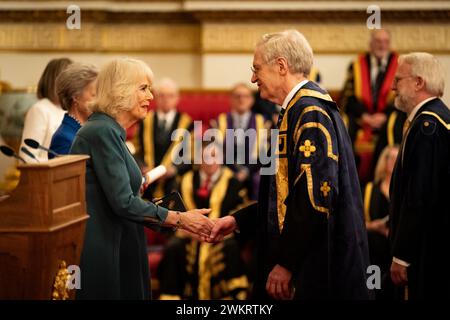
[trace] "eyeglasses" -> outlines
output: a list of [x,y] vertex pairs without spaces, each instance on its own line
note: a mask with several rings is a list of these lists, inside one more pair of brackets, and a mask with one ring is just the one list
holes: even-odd
[[255,75],[260,71],[262,66],[267,65],[271,63],[278,58],[274,58],[272,59],[267,62],[266,62],[259,66],[253,67],[255,66],[250,67],[251,70],[254,75]]
[[250,67],[251,70],[254,75],[255,75],[259,72],[260,68],[261,67],[254,68],[256,67],[251,66],[253,67]]
[[411,76],[398,77],[394,77],[393,84],[396,85],[402,80],[408,78],[415,78],[415,76],[409,75]]

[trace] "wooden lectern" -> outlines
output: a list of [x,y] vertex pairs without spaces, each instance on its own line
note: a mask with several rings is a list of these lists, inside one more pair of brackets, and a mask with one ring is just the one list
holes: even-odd
[[16,189],[9,195],[0,200],[0,299],[62,299],[75,297],[75,290],[68,290],[66,283],[70,276],[67,268],[71,265],[79,265],[79,261],[84,238],[85,226],[88,216],[86,211],[85,194],[85,182],[86,160],[90,157],[83,155],[68,155],[53,159],[45,163],[25,164],[17,166],[21,173],[20,181]]

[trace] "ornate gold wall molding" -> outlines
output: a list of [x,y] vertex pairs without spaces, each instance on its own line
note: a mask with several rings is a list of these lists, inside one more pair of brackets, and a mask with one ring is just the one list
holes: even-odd
[[[81,30],[68,30],[63,23],[30,24],[8,23],[0,24],[0,51],[56,51],[106,52],[187,53],[252,53],[256,42],[262,34],[292,28],[299,30],[307,37],[316,53],[327,54],[335,54],[356,53],[366,50],[370,32],[363,23],[305,23],[301,24],[279,23],[237,23],[220,22],[216,23],[206,23],[202,25],[157,23],[149,24],[108,24],[82,23]],[[450,23],[421,24],[409,23],[395,24],[389,23],[382,26],[392,31],[393,48],[401,52],[416,51],[427,51],[435,53],[450,53]]]
[[[21,9],[11,1],[10,9],[0,4],[0,51],[47,51],[122,52],[227,53],[251,53],[258,38],[264,33],[294,28],[304,33],[317,53],[354,53],[366,50],[370,31],[365,27],[368,15],[362,7],[371,1],[336,1],[318,0],[314,1],[236,0],[225,1],[205,0],[116,0],[81,1],[81,30],[68,30],[65,25],[68,15],[63,8],[68,1],[41,0],[34,3],[46,5],[32,7],[32,1],[21,1],[29,6]],[[438,53],[450,53],[450,1],[413,1],[410,7],[406,0],[390,1],[379,0],[380,5],[400,5],[397,9],[391,7],[381,11],[381,25],[392,30],[394,48],[401,51],[423,50]],[[320,10],[307,9],[304,3],[317,3]],[[291,3],[295,8],[291,10],[280,5]],[[421,5],[416,9],[412,4]],[[222,10],[223,5],[230,9]]]
[[50,51],[121,52],[200,52],[200,26],[189,24],[184,25],[180,24],[104,24],[82,23],[80,30],[68,30],[64,23],[29,24],[9,23],[0,24],[0,50],[5,51]]
[[[285,9],[269,10],[258,9],[224,10],[189,10],[167,10],[158,11],[146,10],[126,11],[103,9],[85,9],[81,3],[82,22],[103,23],[153,23],[157,22],[174,23],[189,23],[200,24],[204,22],[217,22],[222,21],[239,23],[243,21],[250,22],[282,22],[291,21],[314,22],[320,21],[335,22],[352,22],[365,21],[368,16],[365,8],[358,10],[341,10],[330,8],[326,10],[289,10]],[[434,23],[439,22],[446,22],[450,20],[450,9],[417,10],[411,7],[400,10],[381,10],[382,22],[413,22],[417,21]],[[0,9],[0,19],[3,23],[10,22],[34,23],[39,22],[64,22],[68,16],[65,9],[58,8],[54,9],[26,10],[4,10]]]
[[[367,50],[370,32],[366,27],[365,22],[359,23],[308,23],[300,24],[278,23],[243,23],[239,24],[233,23],[208,23],[203,25],[202,36],[203,51],[207,53],[252,53],[255,45],[261,34],[280,31],[286,29],[296,29],[303,33],[310,43],[316,53],[355,53]],[[417,23],[401,24],[383,24],[383,27],[391,31],[394,49],[402,52],[417,51],[427,51],[435,53],[450,53],[450,23],[421,24]]]

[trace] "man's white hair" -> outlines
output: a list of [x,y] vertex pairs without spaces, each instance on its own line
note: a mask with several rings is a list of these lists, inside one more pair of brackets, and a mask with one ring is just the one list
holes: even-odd
[[279,57],[283,57],[287,60],[288,66],[290,71],[295,74],[299,73],[308,76],[311,70],[313,63],[313,51],[310,45],[304,36],[296,30],[287,30],[280,32],[267,34],[263,35],[259,42],[257,43],[257,47],[263,47],[262,54],[266,63],[270,63],[273,60]]
[[178,93],[179,91],[179,86],[173,79],[166,77],[161,79],[155,84],[154,88],[157,93],[161,88],[170,88],[174,90],[174,91]]
[[401,55],[398,60],[399,64],[405,63],[411,66],[411,75],[413,76],[422,78],[424,80],[427,92],[433,95],[440,97],[443,95],[445,84],[444,75],[444,71],[442,66],[438,60],[432,55],[428,53],[422,52],[414,52],[409,54]]

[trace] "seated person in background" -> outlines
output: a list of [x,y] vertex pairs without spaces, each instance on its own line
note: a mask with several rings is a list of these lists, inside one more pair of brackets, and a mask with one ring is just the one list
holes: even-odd
[[403,137],[403,128],[407,117],[406,113],[398,110],[393,110],[389,115],[387,120],[383,126],[380,130],[378,138],[373,156],[373,172],[375,172],[375,168],[382,151],[388,146],[400,145],[402,141]]
[[[56,89],[62,109],[67,111],[61,124],[53,136],[50,145],[51,150],[59,154],[68,154],[71,146],[76,134],[92,112],[89,108],[89,105],[96,95],[96,80],[98,72],[95,66],[78,63],[73,63],[64,70],[56,79]],[[53,153],[48,153],[49,160],[54,157]]]
[[375,178],[373,182],[367,183],[364,192],[364,208],[366,227],[368,234],[369,251],[371,264],[379,266],[381,270],[382,275],[388,273],[391,261],[388,235],[389,233],[389,190],[392,173],[399,150],[398,145],[385,147],[378,161],[375,172]]
[[[251,89],[246,84],[240,83],[231,88],[230,97],[231,112],[220,114],[217,119],[211,122],[212,127],[219,129],[224,140],[223,148],[227,151],[227,145],[231,142],[234,152],[233,164],[227,164],[235,173],[237,179],[244,184],[249,191],[251,199],[256,199],[258,194],[260,177],[259,174],[259,167],[258,162],[259,148],[262,144],[260,139],[264,138],[258,133],[266,127],[264,117],[251,111],[252,106],[254,101]],[[249,139],[244,134],[248,129],[252,129],[256,130],[256,139]],[[232,141],[229,141],[226,136],[226,129],[234,129],[234,137]],[[242,129],[241,133],[235,129]]]
[[[163,257],[158,267],[158,275],[162,300],[187,299],[199,300],[220,299],[247,299],[248,282],[243,261],[241,257],[241,247],[236,239],[231,235],[221,243],[213,244],[200,242],[194,237],[178,231],[175,236],[171,238],[164,252]],[[246,191],[228,167],[220,165],[215,159],[221,151],[219,146],[213,144],[203,149],[203,160],[199,170],[189,171],[181,179],[181,194],[188,210],[205,206],[210,207],[211,211],[208,218],[215,219],[225,216],[246,202]]]
[[167,169],[166,175],[156,183],[149,186],[144,193],[143,197],[150,200],[162,197],[168,194],[175,188],[176,184],[175,178],[177,174],[181,175],[188,170],[191,166],[182,164],[177,166],[173,164],[172,157],[177,151],[176,147],[181,134],[177,135],[176,139],[171,139],[172,133],[177,129],[185,129],[190,131],[193,127],[192,120],[187,114],[176,111],[180,98],[178,85],[172,79],[166,78],[160,81],[154,88],[156,107],[156,111],[150,111],[146,118],[141,122],[139,131],[135,138],[136,157],[143,167],[142,169],[144,173],[160,165],[164,165]]
[[322,81],[322,77],[317,67],[313,66],[311,69],[310,73],[308,77],[308,80],[312,81],[320,85],[321,85]]
[[388,113],[394,110],[393,103],[393,94],[391,90],[392,84],[397,66],[397,61],[398,55],[390,50],[390,35],[388,31],[381,29],[372,31],[370,39],[370,51],[361,55],[354,61],[350,64],[340,103],[348,119],[348,128],[354,147],[360,179],[363,183],[371,180],[372,156],[374,145],[379,129],[383,126],[386,121]]
[[[47,65],[39,81],[37,89],[37,95],[39,100],[30,108],[26,114],[25,118],[21,147],[26,147],[24,139],[33,139],[46,148],[50,147],[51,140],[53,135],[62,122],[65,111],[60,107],[60,103],[56,91],[56,78],[66,67],[72,63],[71,59],[63,58],[51,60]],[[47,152],[39,149],[30,149],[29,151],[34,154],[38,161],[44,161],[48,160]],[[32,162],[35,161],[22,151],[20,151],[20,156],[26,160]]]

